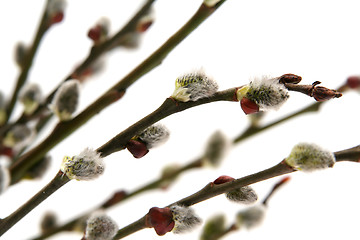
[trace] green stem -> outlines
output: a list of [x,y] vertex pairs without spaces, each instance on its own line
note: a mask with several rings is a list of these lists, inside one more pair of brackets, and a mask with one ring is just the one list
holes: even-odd
[[10,215],[4,219],[0,220],[0,237],[25,216],[37,206],[55,192],[71,180],[60,171],[59,171],[55,177],[43,188],[28,201],[14,212]]

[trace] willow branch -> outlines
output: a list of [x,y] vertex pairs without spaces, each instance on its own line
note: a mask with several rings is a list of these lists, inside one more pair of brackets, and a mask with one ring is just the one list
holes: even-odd
[[39,26],[38,27],[37,31],[32,44],[25,56],[24,63],[23,63],[20,75],[18,77],[15,88],[12,94],[10,101],[7,106],[6,113],[6,121],[3,123],[6,124],[10,118],[14,108],[16,101],[17,101],[19,92],[25,83],[27,79],[28,74],[32,65],[34,57],[37,51],[41,41],[45,33],[48,29],[49,29],[48,24],[47,3],[43,11]]
[[68,222],[54,228],[42,234],[37,237],[31,239],[33,240],[42,240],[54,235],[60,232],[65,231],[70,231],[72,230],[81,223],[81,221],[86,219],[91,213],[97,210],[105,210],[124,202],[124,201],[150,190],[157,189],[161,188],[164,183],[175,178],[181,174],[189,170],[201,167],[202,165],[202,158],[193,161],[173,171],[171,175],[164,175],[133,191],[128,193],[122,192],[120,199],[114,201],[115,195],[108,200],[101,204],[97,207],[73,219]]
[[60,170],[53,179],[52,181],[51,181],[27,202],[10,215],[4,219],[0,220],[0,237],[25,216],[37,206],[55,192],[71,180],[62,172]]
[[151,6],[156,0],[147,0],[145,4],[139,10],[129,21],[122,29],[111,38],[98,45],[92,47],[88,55],[79,66],[64,79],[46,98],[46,99],[37,109],[33,114],[29,115],[23,113],[19,119],[11,125],[13,125],[27,122],[40,116],[48,110],[48,105],[52,100],[57,90],[62,83],[71,79],[75,75],[81,75],[81,73],[89,67],[101,56],[105,53],[112,49],[113,49],[114,44],[120,42],[123,37],[128,33],[133,31],[136,27],[138,20],[149,10]]
[[[239,188],[279,176],[297,171],[291,167],[283,160],[276,165],[260,172],[236,179],[233,181],[221,184],[216,185],[212,182],[208,184],[201,190],[191,195],[173,203],[167,206],[178,205],[191,206],[219,195],[230,191]],[[133,223],[125,227],[120,229],[113,239],[120,239],[130,235],[147,227],[146,226],[145,221],[146,215]],[[360,158],[360,145],[355,147],[341,151],[335,152],[336,162],[347,161],[355,162],[359,162]]]
[[50,135],[42,142],[17,160],[11,168],[12,178],[12,184],[20,180],[28,168],[33,165],[51,149],[57,144],[63,140],[77,129],[102,110],[116,101],[124,95],[126,89],[133,83],[148,72],[160,64],[163,59],[184,39],[217,9],[224,1],[223,1],[212,8],[206,7],[205,5],[201,5],[197,12],[193,16],[190,20],[171,37],[158,49],[127,75],[95,101],[82,112],[72,120],[66,122],[62,122],[58,124]]

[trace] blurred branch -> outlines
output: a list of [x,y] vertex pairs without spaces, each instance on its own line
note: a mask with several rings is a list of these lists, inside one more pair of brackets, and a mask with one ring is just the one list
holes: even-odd
[[10,101],[7,105],[6,112],[6,119],[4,123],[5,124],[7,123],[10,118],[14,108],[16,102],[18,98],[18,95],[21,89],[25,83],[27,79],[28,74],[33,62],[34,57],[37,51],[41,41],[45,33],[49,28],[48,23],[48,17],[47,10],[48,0],[44,8],[40,22],[35,36],[33,42],[31,46],[27,51],[24,57],[24,61],[21,68],[21,72],[17,80],[16,85],[11,97]]

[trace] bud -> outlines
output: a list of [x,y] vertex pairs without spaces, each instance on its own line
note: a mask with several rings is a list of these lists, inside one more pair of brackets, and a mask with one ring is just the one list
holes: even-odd
[[32,179],[32,180],[36,179],[40,179],[45,174],[47,169],[49,168],[51,160],[51,157],[49,156],[45,156],[39,161],[28,169],[24,177],[24,179]]
[[210,7],[210,8],[215,6],[216,4],[220,2],[220,0],[204,0],[203,3],[205,5],[208,7]]
[[180,167],[176,164],[172,164],[167,166],[166,166],[162,169],[161,178],[162,180],[160,184],[161,189],[166,189],[175,181],[178,174],[177,174]]
[[195,101],[202,98],[209,97],[216,93],[218,89],[217,83],[211,78],[205,75],[203,71],[191,73],[182,76],[176,79],[175,85],[175,89],[171,97],[178,101],[184,102],[191,101]]
[[201,219],[197,216],[195,214],[193,210],[189,207],[182,206],[178,205],[174,205],[170,207],[173,216],[173,220],[175,221],[174,229],[173,227],[172,232],[176,234],[181,233],[187,232],[187,231],[191,230],[200,224],[201,224]]
[[131,154],[136,158],[140,158],[146,155],[149,151],[147,148],[145,143],[144,142],[132,139],[130,139],[126,146],[126,147]]
[[6,134],[3,140],[3,146],[11,148],[16,152],[20,150],[31,142],[35,134],[36,133],[25,124],[18,124],[20,125],[16,125],[9,130]]
[[30,84],[23,88],[19,95],[20,102],[24,105],[24,110],[25,114],[31,114],[36,110],[40,103],[42,98],[42,95],[41,90],[38,84]]
[[49,17],[49,25],[50,25],[61,22],[63,20],[65,7],[66,7],[66,1],[64,0],[49,0],[48,2],[47,9],[47,13]]
[[15,57],[15,61],[20,68],[23,68],[25,63],[27,54],[28,54],[28,50],[27,46],[23,43],[22,42],[18,42],[15,47],[15,51],[14,55]]
[[132,153],[135,158],[140,158],[146,155],[149,151],[149,149],[156,147],[168,140],[170,134],[169,131],[164,125],[160,124],[155,124],[151,126],[150,126],[138,135],[134,137],[128,142],[126,146],[128,150]]
[[339,92],[335,90],[330,89],[320,86],[315,86],[321,83],[319,82],[318,81],[313,83],[312,93],[311,96],[314,97],[315,100],[320,102],[329,100],[334,98],[338,98],[342,96],[343,95]]
[[212,183],[215,184],[222,184],[227,182],[231,182],[231,181],[235,180],[235,178],[225,175],[223,175],[219,177]]
[[258,197],[255,191],[249,186],[243,186],[245,187],[238,188],[234,190],[230,191],[225,194],[227,199],[234,202],[245,204],[251,204],[257,201]]
[[[289,97],[288,91],[284,85],[279,82],[279,78],[270,78],[265,76],[261,78],[255,78],[247,85],[237,90],[237,99],[240,101],[245,113],[247,114],[256,112],[259,110],[263,111],[273,109],[278,109]],[[249,100],[241,100],[245,98]]]
[[240,100],[240,105],[242,109],[246,115],[251,114],[258,113],[260,111],[259,107],[257,103],[245,97]]
[[229,139],[220,131],[217,131],[213,134],[212,134],[207,144],[203,159],[203,162],[207,165],[211,166],[212,167],[218,167],[230,147],[231,143]]
[[348,77],[346,82],[347,86],[353,89],[356,89],[360,87],[360,76],[352,76]]
[[146,14],[140,18],[136,26],[136,31],[140,33],[142,33],[146,32],[153,23],[154,21],[153,11],[154,10],[150,9],[147,14]]
[[47,212],[43,217],[40,224],[42,234],[43,233],[45,233],[57,227],[58,223],[58,220],[56,214],[53,212]]
[[173,219],[173,215],[169,207],[162,208],[154,207],[152,208],[151,208],[146,216],[145,222],[147,227],[153,227],[156,232],[159,236],[165,235],[166,233],[171,231],[174,227],[175,226],[175,222]]
[[0,163],[0,195],[5,191],[10,184],[10,180],[11,180],[10,176],[10,172],[8,168],[9,167],[7,167]]
[[128,194],[123,190],[122,190],[115,192],[110,198],[101,205],[101,208],[108,208],[115,205],[120,202],[124,200]]
[[241,227],[243,226],[249,229],[258,226],[263,221],[265,214],[265,207],[262,205],[258,205],[246,209],[237,213],[236,218],[236,223],[237,227]]
[[55,114],[59,117],[60,121],[66,121],[71,119],[72,118],[72,114],[76,111],[78,105],[79,93],[79,88],[80,88],[78,80],[68,80],[62,84],[56,92],[54,97],[52,103],[51,107]]
[[200,237],[200,240],[212,240],[219,239],[220,236],[226,232],[225,221],[225,216],[223,215],[216,215],[207,221],[204,226],[203,231]]
[[91,180],[96,178],[100,176],[104,171],[104,163],[102,158],[101,158],[99,153],[91,149],[87,148],[78,155],[73,157],[67,157],[69,156],[64,157],[60,170],[65,174],[66,174],[69,179],[84,180]]
[[[237,188],[226,193],[225,195],[227,199],[231,201],[245,204],[249,204],[253,203],[257,201],[258,197],[255,191],[249,186],[245,186],[243,187]],[[212,183],[216,185],[217,185],[221,184],[235,180],[233,177],[223,175],[219,177]]]
[[279,77],[279,82],[284,84],[287,83],[298,84],[302,79],[302,77],[294,74],[285,74]]
[[109,33],[110,23],[109,19],[104,17],[99,20],[94,27],[91,28],[88,32],[88,37],[93,40],[95,44],[102,42],[107,38]]
[[92,214],[91,215],[87,221],[87,224],[85,232],[85,239],[88,240],[109,240],[113,238],[117,232],[118,228],[118,227],[115,221],[106,215],[102,212],[96,212]]
[[295,145],[292,150],[289,156],[284,160],[287,164],[297,170],[300,170],[308,172],[315,170],[328,168],[333,166],[335,163],[335,158],[333,153],[329,151],[325,150],[318,146],[314,144],[304,143],[300,143]]
[[169,139],[170,132],[169,131],[164,125],[160,124],[155,124],[151,126],[150,126],[143,131],[143,132],[138,135],[138,138],[145,143],[148,149],[150,149],[158,146],[162,144]]

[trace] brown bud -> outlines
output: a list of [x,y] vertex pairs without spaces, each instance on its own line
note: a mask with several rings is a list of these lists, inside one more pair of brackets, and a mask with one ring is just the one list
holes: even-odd
[[154,228],[157,234],[161,236],[166,234],[166,233],[171,231],[174,228],[175,224],[173,217],[172,211],[168,207],[162,208],[154,207],[152,208],[151,208],[146,216],[145,221],[146,226]]
[[315,100],[320,102],[328,100],[334,98],[338,98],[342,96],[342,93],[339,92],[335,90],[329,89],[325,87],[319,86],[315,86],[321,83],[319,82],[318,81],[313,83],[312,98],[313,96]]
[[106,202],[102,204],[102,208],[108,208],[122,201],[127,195],[127,193],[123,190],[119,191],[118,191],[113,194],[111,198],[106,201]]
[[62,12],[57,12],[53,14],[50,18],[50,23],[51,25],[57,23],[61,22],[62,21],[64,17],[64,13]]
[[253,101],[249,99],[244,97],[244,98],[241,99],[240,103],[241,107],[245,114],[250,114],[259,112],[259,106]]
[[288,73],[290,74],[285,74],[279,77],[279,82],[284,84],[285,83],[290,83],[295,84],[299,83],[302,79],[302,77],[294,74],[292,74]]
[[228,182],[230,182],[234,180],[234,178],[226,175],[223,175],[219,177],[212,183],[217,184],[222,184]]
[[100,25],[96,25],[95,27],[91,28],[88,32],[88,37],[94,41],[95,42],[99,41],[102,33],[102,29]]
[[360,76],[351,76],[349,77],[348,77],[347,81],[346,85],[347,83],[347,86],[353,89],[360,87]]
[[140,141],[139,141],[132,139],[127,143],[126,147],[132,155],[136,158],[140,158],[146,155],[149,151],[147,148],[146,144]]

